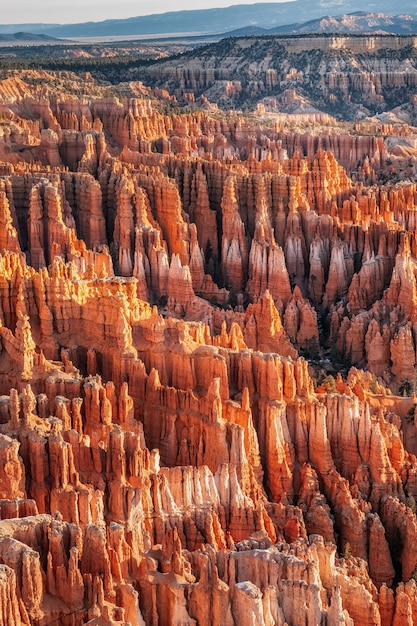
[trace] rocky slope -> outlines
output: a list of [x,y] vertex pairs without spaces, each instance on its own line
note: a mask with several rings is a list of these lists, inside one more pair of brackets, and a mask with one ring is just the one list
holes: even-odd
[[322,33],[337,34],[362,34],[366,33],[383,34],[415,34],[417,30],[417,22],[411,15],[396,15],[373,12],[358,11],[353,13],[338,15],[328,15],[321,18],[279,26],[275,26],[271,28],[261,28],[255,25],[242,28],[223,34],[224,37],[231,36],[281,34],[294,34],[303,35],[311,33],[316,34]]
[[416,313],[416,147],[413,127],[371,120],[341,128],[329,117],[284,116],[265,126],[250,118],[196,112],[164,114],[175,96],[130,84],[136,99],[88,94],[92,80],[76,84],[82,98],[47,87],[67,75],[44,74],[18,78],[12,74],[0,84],[0,623],[5,625],[244,625],[411,626],[417,622],[416,424],[415,419]]
[[291,31],[289,27],[284,30],[285,26],[272,32],[292,32],[300,34],[313,33],[330,33],[347,34],[352,33],[399,34],[415,34],[417,30],[417,22],[411,15],[397,15],[387,14],[380,12],[372,12],[358,11],[354,13],[339,15],[330,15],[314,20],[294,25]]
[[224,108],[252,108],[260,103],[267,111],[306,113],[314,111],[324,111],[343,119],[361,118],[367,115],[385,112],[408,103],[414,97],[417,80],[416,53],[417,40],[415,36],[365,35],[316,35],[306,36],[261,36],[229,38],[187,53],[178,58],[130,70],[128,75],[151,86],[168,89],[182,101],[204,98]]

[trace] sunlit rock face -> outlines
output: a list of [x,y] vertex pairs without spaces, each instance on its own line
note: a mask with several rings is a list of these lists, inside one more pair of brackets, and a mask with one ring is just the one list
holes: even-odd
[[164,113],[155,91],[141,98],[91,96],[80,78],[83,101],[15,77],[0,82],[0,623],[8,626],[61,624],[202,625],[245,625],[412,626],[417,610],[416,427],[414,423],[416,347],[416,189],[411,127],[372,120],[341,128],[329,116],[306,129],[305,117],[288,117],[285,124],[199,111]]

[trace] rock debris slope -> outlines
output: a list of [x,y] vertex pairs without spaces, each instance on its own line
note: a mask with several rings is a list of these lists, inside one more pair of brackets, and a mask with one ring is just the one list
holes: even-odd
[[324,127],[306,129],[304,116],[261,126],[255,119],[198,112],[162,114],[170,94],[143,89],[143,98],[85,97],[80,100],[40,85],[32,79],[11,77],[0,83],[0,490],[0,624],[7,626],[94,625],[409,626],[417,623],[417,464],[417,437],[415,424],[417,197],[412,127],[371,120],[340,128],[329,117]]
[[[357,35],[320,33],[308,35],[267,35],[230,37],[186,53],[178,57],[144,67],[132,68],[129,72],[130,77],[161,88],[168,88],[181,100],[206,98],[222,107],[237,108],[252,108],[257,105],[273,113],[288,112],[310,114],[325,111],[342,119],[380,113],[407,104],[414,100],[417,82],[416,47],[417,39],[415,35],[387,35],[375,34]],[[342,28],[334,20],[332,33],[340,32]],[[320,32],[320,22],[306,24]]]

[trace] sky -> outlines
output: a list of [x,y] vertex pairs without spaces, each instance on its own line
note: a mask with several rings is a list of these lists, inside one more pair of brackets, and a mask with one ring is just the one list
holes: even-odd
[[[143,15],[193,9],[203,9],[223,7],[240,4],[255,4],[254,0],[191,0],[156,0],[152,1],[146,0],[115,0],[111,2],[106,0],[6,0],[6,6],[2,7],[0,18],[1,24],[48,23],[76,23],[90,21],[102,21],[108,19],[123,19]],[[260,0],[264,2],[277,2],[285,0]]]

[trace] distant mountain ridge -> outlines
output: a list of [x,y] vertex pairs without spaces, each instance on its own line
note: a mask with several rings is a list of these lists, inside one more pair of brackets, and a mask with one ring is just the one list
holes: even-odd
[[228,36],[240,36],[270,34],[308,34],[319,33],[328,34],[332,33],[343,34],[367,33],[384,34],[402,34],[406,35],[417,33],[417,20],[409,15],[401,15],[393,16],[382,13],[369,13],[361,11],[349,14],[345,14],[337,16],[325,16],[321,18],[304,22],[286,25],[269,29],[265,29],[255,26],[249,26],[227,33]]
[[36,34],[28,32],[24,32],[20,31],[15,33],[7,34],[0,34],[0,43],[6,42],[9,43],[25,42],[26,43],[36,42],[53,43],[59,43],[63,40],[58,39],[58,38],[43,34]]
[[[29,31],[33,33],[51,35],[55,37],[82,37],[157,34],[190,33],[224,33],[247,27],[256,27],[269,30],[288,25],[322,19],[324,15],[332,16],[363,11],[363,0],[345,0],[341,3],[333,0],[295,0],[291,2],[273,3],[256,3],[252,5],[236,5],[226,8],[177,11],[122,19],[70,24],[24,24],[0,25],[0,33],[9,34],[18,31]],[[371,13],[394,15],[401,7],[401,12],[417,20],[417,5],[415,0],[403,0],[400,8],[390,0],[380,0],[377,2],[371,1],[366,8]]]

